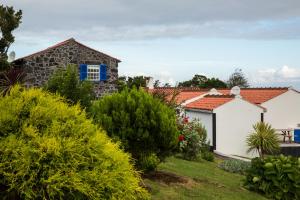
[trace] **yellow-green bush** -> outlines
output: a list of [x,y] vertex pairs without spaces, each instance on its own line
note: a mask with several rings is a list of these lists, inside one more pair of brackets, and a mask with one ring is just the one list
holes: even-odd
[[87,119],[84,111],[78,106],[68,106],[61,97],[44,92],[39,89],[24,90],[19,85],[11,90],[10,94],[5,97],[0,98],[0,196],[5,199],[148,199],[148,193],[138,185],[141,180],[139,174],[135,171],[130,163],[130,156],[119,149],[118,145],[111,142],[104,132],[100,130]]

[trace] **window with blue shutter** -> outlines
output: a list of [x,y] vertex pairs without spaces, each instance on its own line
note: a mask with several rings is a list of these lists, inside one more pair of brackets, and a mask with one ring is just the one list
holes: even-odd
[[87,78],[87,64],[80,64],[80,80],[86,80]]
[[103,81],[107,80],[107,66],[105,64],[101,64],[100,67],[100,80]]

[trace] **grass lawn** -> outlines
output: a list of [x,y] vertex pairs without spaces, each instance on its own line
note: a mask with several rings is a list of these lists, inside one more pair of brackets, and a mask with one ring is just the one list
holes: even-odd
[[218,168],[218,163],[220,160],[214,162],[200,161],[195,162],[183,160],[175,157],[170,157],[164,163],[160,164],[158,170],[161,171],[174,173],[186,179],[185,183],[176,182],[170,183],[166,183],[162,181],[154,179],[144,179],[145,183],[150,186],[153,199],[170,199],[174,200],[179,199],[201,199],[213,200],[217,199],[240,200],[254,200],[267,199],[262,196],[253,192],[248,191],[242,187],[243,176],[236,174],[226,172]]

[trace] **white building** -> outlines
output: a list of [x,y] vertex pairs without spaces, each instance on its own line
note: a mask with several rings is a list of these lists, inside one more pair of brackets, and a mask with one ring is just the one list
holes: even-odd
[[[218,89],[206,90],[194,88],[179,88],[179,94],[176,98],[177,103],[182,105],[185,110],[186,115],[192,119],[199,119],[206,129],[211,145],[216,152],[227,155],[234,155],[246,157],[253,157],[257,155],[247,153],[246,137],[253,131],[253,125],[258,122],[263,121],[269,123],[274,129],[292,129],[300,126],[300,93],[294,89],[286,88],[251,88],[241,89],[235,87],[232,89]],[[161,88],[151,91],[162,90],[168,93],[175,89],[169,88]]]
[[261,117],[265,110],[261,107],[251,103],[239,97],[235,97],[230,95],[207,95],[205,97],[190,103],[185,106],[186,114],[190,119],[198,119],[206,127],[208,138],[215,152],[227,155],[247,157],[253,157],[257,154],[248,154],[247,151],[246,139],[253,129],[253,124],[261,121]]

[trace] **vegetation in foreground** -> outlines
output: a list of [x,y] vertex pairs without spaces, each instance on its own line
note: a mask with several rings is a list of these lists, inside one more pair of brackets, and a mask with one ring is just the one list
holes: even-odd
[[145,184],[149,186],[152,195],[152,199],[156,200],[165,200],[170,199],[174,200],[178,199],[183,200],[199,199],[204,200],[216,200],[220,199],[225,200],[262,200],[266,198],[256,193],[248,191],[247,189],[243,188],[243,184],[244,176],[224,171],[218,167],[219,159],[214,162],[209,162],[204,160],[198,161],[189,161],[174,157],[170,157],[163,163],[159,164],[158,170],[161,171],[174,174],[177,176],[177,181],[169,177],[166,181],[162,178],[155,177],[155,179],[151,178],[151,177],[144,179]]
[[85,112],[81,110],[79,105],[70,106],[59,96],[44,92],[40,89],[33,89],[25,90],[17,85],[4,97],[0,97],[0,179],[0,199],[124,199],[147,199],[148,195],[146,190],[139,185],[141,180],[139,175],[130,163],[131,159],[129,155],[120,150],[118,145],[111,142],[104,132],[93,125],[91,120],[86,118]]

